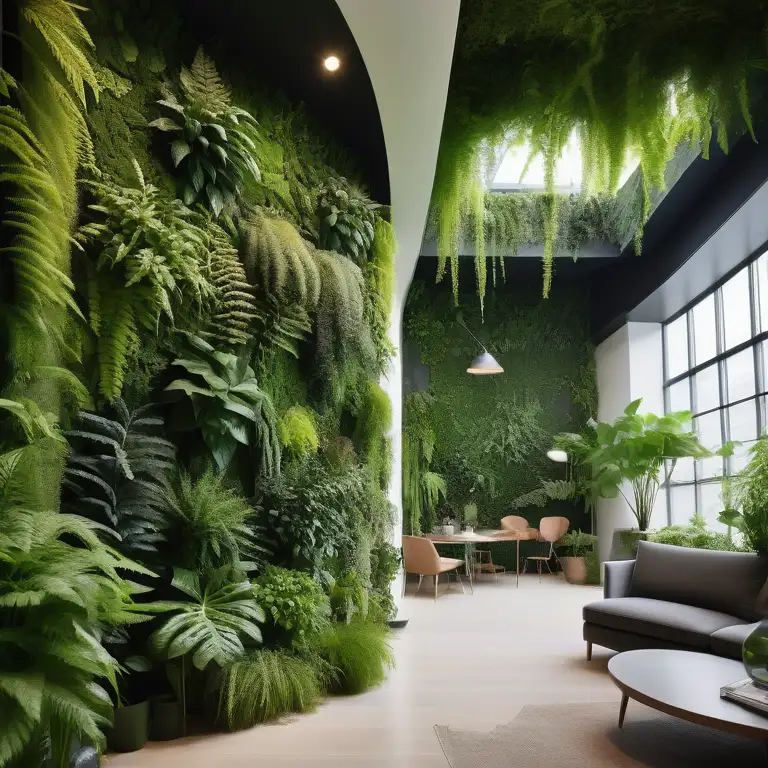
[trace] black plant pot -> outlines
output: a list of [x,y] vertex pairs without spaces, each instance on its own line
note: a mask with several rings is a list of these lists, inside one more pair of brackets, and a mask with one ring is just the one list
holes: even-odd
[[147,743],[149,736],[150,714],[149,702],[145,701],[134,705],[118,707],[114,710],[114,724],[108,735],[108,745],[110,750],[118,752],[130,752],[139,750]]
[[182,704],[169,696],[155,699],[152,703],[152,723],[150,737],[153,741],[166,741],[179,738],[184,735],[184,713]]

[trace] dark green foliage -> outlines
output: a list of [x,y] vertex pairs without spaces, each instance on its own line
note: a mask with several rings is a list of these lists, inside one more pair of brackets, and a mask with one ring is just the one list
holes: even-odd
[[187,335],[188,344],[184,356],[175,360],[174,365],[184,368],[192,378],[178,378],[166,388],[166,392],[181,393],[190,398],[194,412],[195,424],[201,428],[205,442],[220,469],[225,470],[231,462],[238,445],[258,447],[260,471],[267,476],[280,471],[280,450],[277,435],[277,420],[271,400],[259,387],[254,373],[245,357],[216,351],[211,345],[198,337]]
[[230,731],[242,730],[279,717],[290,712],[304,712],[312,710],[320,699],[324,690],[324,682],[320,679],[317,665],[303,658],[281,650],[262,650],[226,667],[223,673],[219,697],[219,717]]
[[370,200],[359,190],[349,185],[346,179],[329,178],[325,185],[320,186],[318,204],[318,215],[320,219],[320,248],[337,252],[351,259],[361,267],[365,264],[374,239],[375,212],[380,206]]
[[253,561],[263,559],[264,551],[255,541],[256,532],[249,520],[253,514],[253,509],[246,500],[226,486],[224,475],[209,468],[196,480],[182,470],[170,496],[169,506],[172,549],[168,556],[175,565],[191,570],[206,570],[223,566],[233,566],[243,561],[252,566]]
[[269,565],[261,576],[254,581],[253,592],[255,598],[265,611],[268,621],[265,631],[271,643],[296,649],[305,649],[316,641],[318,635],[326,628],[330,611],[328,599],[317,582],[306,573]]
[[509,400],[496,403],[496,417],[492,428],[485,442],[485,453],[495,454],[495,458],[501,459],[505,464],[524,464],[530,451],[536,448],[543,449],[548,438],[541,426],[542,408],[536,396],[529,393],[526,401],[519,404],[516,394]]
[[337,578],[332,578],[329,587],[329,594],[331,614],[334,621],[341,621],[350,623],[355,616],[364,618],[368,615],[369,599],[368,590],[355,572],[348,572]]
[[122,400],[116,399],[106,413],[81,412],[72,430],[65,434],[71,445],[63,481],[62,505],[66,511],[85,516],[106,527],[113,538],[109,542],[130,557],[146,557],[156,552],[159,544],[165,540],[169,507],[169,472],[174,467],[175,446],[162,437],[164,422],[149,405],[129,412]]
[[[401,563],[400,550],[387,542],[382,542],[371,551],[371,601],[381,610],[383,622],[395,618],[397,610],[391,590],[391,584],[399,571]],[[369,617],[374,618],[374,609],[369,609]]]
[[652,534],[651,540],[658,543],[693,548],[712,550],[735,551],[745,551],[744,547],[738,545],[726,534],[708,530],[704,519],[694,515],[687,525],[668,526]]
[[174,308],[183,294],[185,319],[202,311],[215,297],[215,291],[206,273],[208,254],[206,233],[192,220],[192,213],[178,200],[166,200],[157,188],[145,182],[140,167],[135,164],[138,188],[119,187],[111,183],[90,183],[98,203],[89,206],[95,219],[80,228],[78,238],[95,257],[87,263],[88,282],[87,287],[90,325],[97,337],[100,368],[100,390],[109,401],[120,395],[129,358],[138,353],[139,331],[156,333],[162,314],[174,323]]
[[580,530],[575,530],[567,533],[559,540],[556,542],[555,546],[565,548],[565,555],[569,557],[585,557],[588,553],[592,551],[598,540],[598,536],[585,533]]
[[388,643],[389,629],[381,624],[359,620],[348,623],[334,623],[321,637],[318,644],[318,653],[338,671],[338,680],[332,689],[344,694],[357,694],[381,683],[385,678],[387,668],[394,666],[393,656]]
[[[478,506],[479,528],[497,528],[503,515],[512,513],[510,502],[536,485],[536,479],[565,480],[565,466],[549,461],[545,452],[550,446],[540,437],[577,429],[591,416],[571,396],[571,380],[589,376],[594,363],[588,346],[589,330],[586,296],[556,288],[549,301],[543,301],[535,290],[500,290],[489,299],[483,324],[475,301],[465,302],[461,316],[453,309],[450,289],[434,287],[418,282],[412,287],[404,317],[404,342],[415,347],[422,362],[430,367],[430,392],[407,394],[404,404],[404,503],[417,496],[424,471],[433,471],[444,478],[447,488],[447,506],[443,513],[459,517],[465,505],[474,502]],[[505,414],[488,403],[525,404],[538,403],[519,442],[508,445],[502,454],[493,450],[486,452],[488,437],[506,426]],[[477,346],[457,320],[461,319],[508,372],[499,376],[473,376],[466,373],[467,364],[477,353]],[[588,530],[582,504],[548,500],[544,509],[522,508],[533,527],[542,515],[562,514],[570,519],[572,526]],[[512,567],[514,556],[500,546],[493,551],[494,562],[509,556]],[[406,506],[406,520],[412,520],[413,506]],[[424,468],[423,457],[432,461]],[[420,442],[419,452],[412,447]]]
[[173,135],[170,149],[173,166],[183,172],[182,197],[187,206],[200,201],[218,217],[224,210],[231,211],[243,193],[243,176],[250,175],[258,179],[260,174],[254,158],[256,147],[254,140],[257,129],[256,121],[249,113],[231,104],[230,89],[222,83],[213,61],[200,48],[190,69],[182,67],[180,80],[185,102],[181,102],[169,90],[157,104],[163,116],[151,122],[151,126]]
[[212,662],[224,667],[245,655],[246,647],[261,643],[261,632],[258,625],[264,621],[264,613],[255,600],[251,583],[244,576],[228,566],[198,574],[178,568],[174,569],[173,586],[187,596],[187,600],[169,601],[158,605],[164,610],[174,611],[174,615],[163,623],[150,637],[149,646],[153,653],[166,660],[191,655],[194,666],[202,671]]

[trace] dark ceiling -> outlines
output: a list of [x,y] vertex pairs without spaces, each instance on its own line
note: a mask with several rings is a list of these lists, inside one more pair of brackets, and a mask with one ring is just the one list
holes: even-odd
[[[182,6],[184,22],[195,24],[198,40],[217,44],[218,49],[231,53],[239,68],[263,86],[281,91],[293,102],[305,104],[308,112],[339,142],[352,151],[372,198],[384,204],[390,203],[388,168],[383,134],[375,96],[366,68],[353,36],[335,0],[221,0],[215,4],[207,0],[186,0]],[[321,62],[331,53],[340,57],[342,65],[336,73],[328,73]]]

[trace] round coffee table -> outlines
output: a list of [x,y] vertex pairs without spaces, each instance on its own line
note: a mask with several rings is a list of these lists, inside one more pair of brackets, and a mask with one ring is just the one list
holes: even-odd
[[619,714],[619,728],[623,725],[628,702],[630,698],[657,710],[684,720],[735,734],[768,742],[768,715],[764,716],[730,701],[720,698],[720,687],[747,678],[743,663],[707,654],[683,651],[649,649],[624,652],[610,659],[608,666],[609,674],[623,694]]

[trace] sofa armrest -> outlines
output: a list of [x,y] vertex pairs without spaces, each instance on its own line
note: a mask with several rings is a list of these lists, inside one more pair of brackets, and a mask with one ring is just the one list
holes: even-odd
[[628,596],[635,565],[635,560],[625,560],[623,561],[609,561],[604,563],[604,598],[619,598]]

